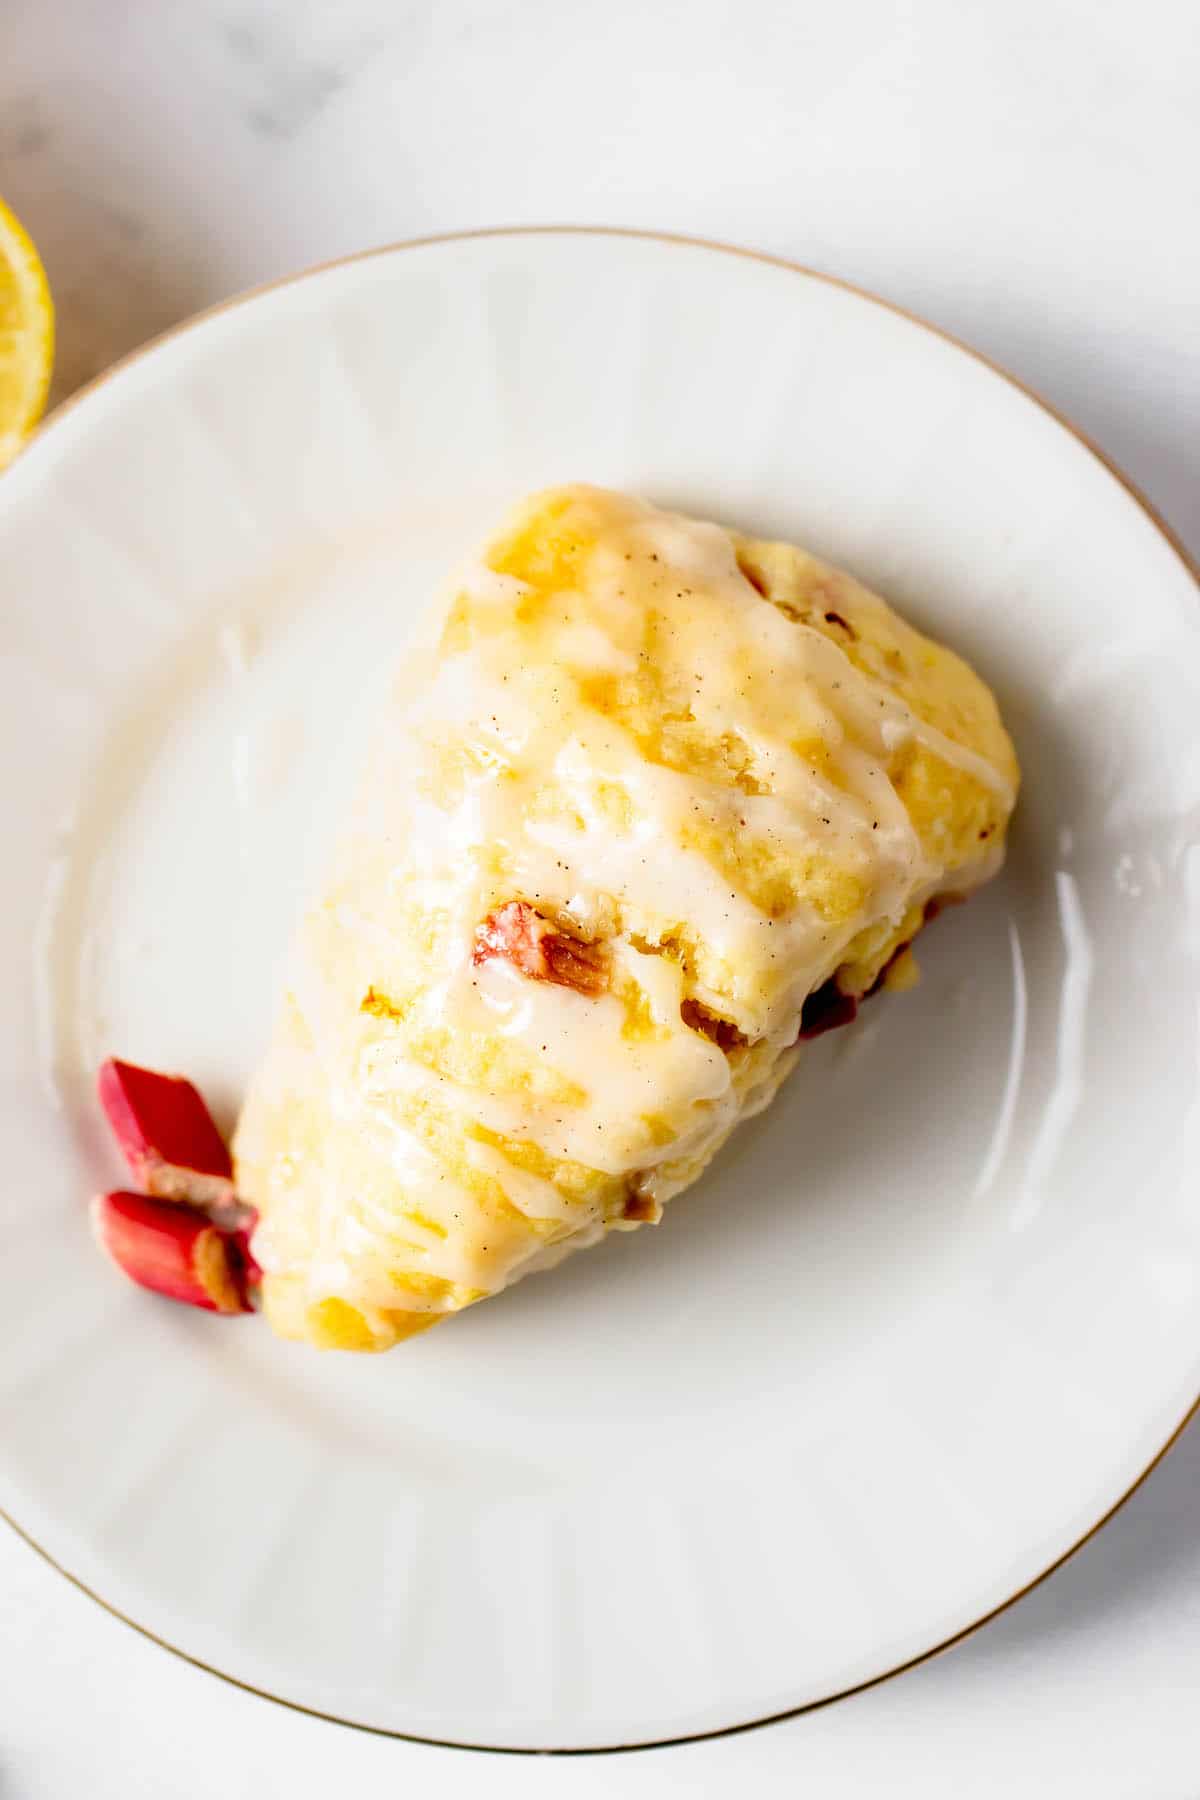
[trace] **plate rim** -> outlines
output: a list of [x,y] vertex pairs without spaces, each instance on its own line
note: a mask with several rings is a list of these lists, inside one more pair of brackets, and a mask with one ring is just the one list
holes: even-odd
[[[10,467],[16,467],[70,423],[72,416],[109,382],[177,338],[226,313],[281,290],[355,264],[408,251],[477,240],[531,238],[584,238],[649,242],[700,250],[720,257],[736,257],[818,281],[876,306],[942,341],[992,373],[1060,427],[1116,481],[1174,555],[1200,595],[1200,563],[1139,487],[1090,436],[1032,387],[992,357],[914,311],[841,276],[780,255],[698,235],[627,226],[547,223],[510,226],[486,226],[401,239],[332,258],[239,291],[180,321],[124,355],[58,404],[25,442]],[[975,1620],[926,1649],[865,1680],[810,1701],[731,1724],[627,1743],[576,1746],[488,1744],[432,1736],[346,1717],[269,1691],[202,1660],[123,1612],[66,1567],[2,1506],[0,1520],[53,1570],[113,1618],[187,1664],[235,1688],[303,1715],[378,1737],[488,1755],[581,1757],[660,1749],[738,1735],[812,1713],[879,1686],[952,1649],[1008,1611],[1067,1563],[1113,1519],[1155,1470],[1200,1413],[1200,1393],[1140,1473],[1090,1527],[1027,1583]]]

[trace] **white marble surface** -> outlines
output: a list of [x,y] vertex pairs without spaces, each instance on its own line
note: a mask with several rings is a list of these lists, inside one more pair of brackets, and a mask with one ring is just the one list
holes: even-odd
[[[572,220],[656,226],[739,241],[843,274],[925,314],[1004,362],[1097,437],[1200,554],[1196,445],[1200,414],[1200,33],[1192,0],[847,0],[839,6],[757,0],[51,0],[0,0],[0,187],[41,241],[60,306],[59,396],[170,322],[235,290],[299,266],[388,239],[482,224]],[[1018,1793],[1191,1800],[1200,1790],[1200,1428],[1194,1428],[1113,1524],[1047,1584],[959,1650],[861,1697],[772,1730],[673,1751],[565,1762],[448,1753],[367,1737],[271,1707],[184,1666],[109,1618],[0,1532],[0,1795],[4,1800],[329,1794],[423,1783],[437,1794],[684,1794],[990,1796]]]

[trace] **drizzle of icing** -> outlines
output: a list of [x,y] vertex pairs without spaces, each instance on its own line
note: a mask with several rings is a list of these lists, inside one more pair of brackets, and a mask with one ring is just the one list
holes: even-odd
[[[853,940],[948,886],[963,893],[997,866],[997,842],[949,874],[923,844],[889,770],[914,742],[1012,807],[1008,773],[918,716],[895,690],[857,667],[839,642],[769,604],[742,574],[726,531],[581,489],[592,535],[586,569],[562,586],[527,583],[483,564],[463,574],[437,670],[400,730],[389,720],[359,816],[314,929],[301,938],[292,996],[312,1048],[306,1062],[285,1030],[257,1082],[238,1149],[260,1129],[269,1171],[290,1153],[272,1136],[271,1109],[311,1108],[375,1156],[367,1192],[351,1191],[331,1145],[306,1177],[252,1195],[264,1213],[255,1252],[268,1271],[304,1273],[314,1298],[332,1293],[368,1305],[443,1310],[500,1287],[604,1231],[604,1207],[506,1155],[488,1136],[527,1147],[546,1171],[563,1162],[617,1182],[635,1176],[653,1206],[686,1184],[739,1118],[765,1105],[791,1065],[805,998],[833,976]],[[504,960],[474,960],[479,921],[514,897],[611,944],[613,981],[603,994],[528,979]],[[664,689],[684,747],[646,747],[635,703],[606,706],[598,682]],[[688,1021],[687,1000],[730,1021],[729,1053]],[[733,746],[727,767],[689,758],[688,743]],[[378,965],[400,971],[403,998],[393,1005]],[[733,1065],[748,1043],[756,1062],[739,1087]],[[395,1270],[423,1277],[398,1302]],[[432,1137],[418,1127],[430,1113],[453,1127]]]

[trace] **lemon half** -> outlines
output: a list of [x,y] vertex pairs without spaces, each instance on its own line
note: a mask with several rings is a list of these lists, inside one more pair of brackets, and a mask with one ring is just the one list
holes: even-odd
[[0,201],[0,470],[12,459],[42,413],[49,387],[54,350],[54,314],[46,275],[32,241],[12,212]]

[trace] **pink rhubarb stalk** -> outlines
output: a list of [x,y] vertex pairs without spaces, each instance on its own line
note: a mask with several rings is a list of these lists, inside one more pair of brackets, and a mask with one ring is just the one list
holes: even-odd
[[197,1088],[184,1078],[166,1076],[111,1058],[101,1066],[98,1079],[99,1099],[135,1180],[156,1198],[205,1206],[219,1206],[236,1202],[230,1154]]
[[247,1296],[247,1271],[237,1239],[219,1230],[203,1213],[188,1205],[155,1199],[122,1190],[98,1195],[92,1203],[92,1224],[98,1243],[133,1282],[171,1299],[217,1313],[233,1315],[252,1311]]
[[527,902],[512,900],[487,916],[476,928],[472,962],[478,965],[495,958],[507,961],[525,977],[569,987],[590,996],[605,992],[609,981],[609,955],[603,944],[586,941],[555,930],[551,923]]

